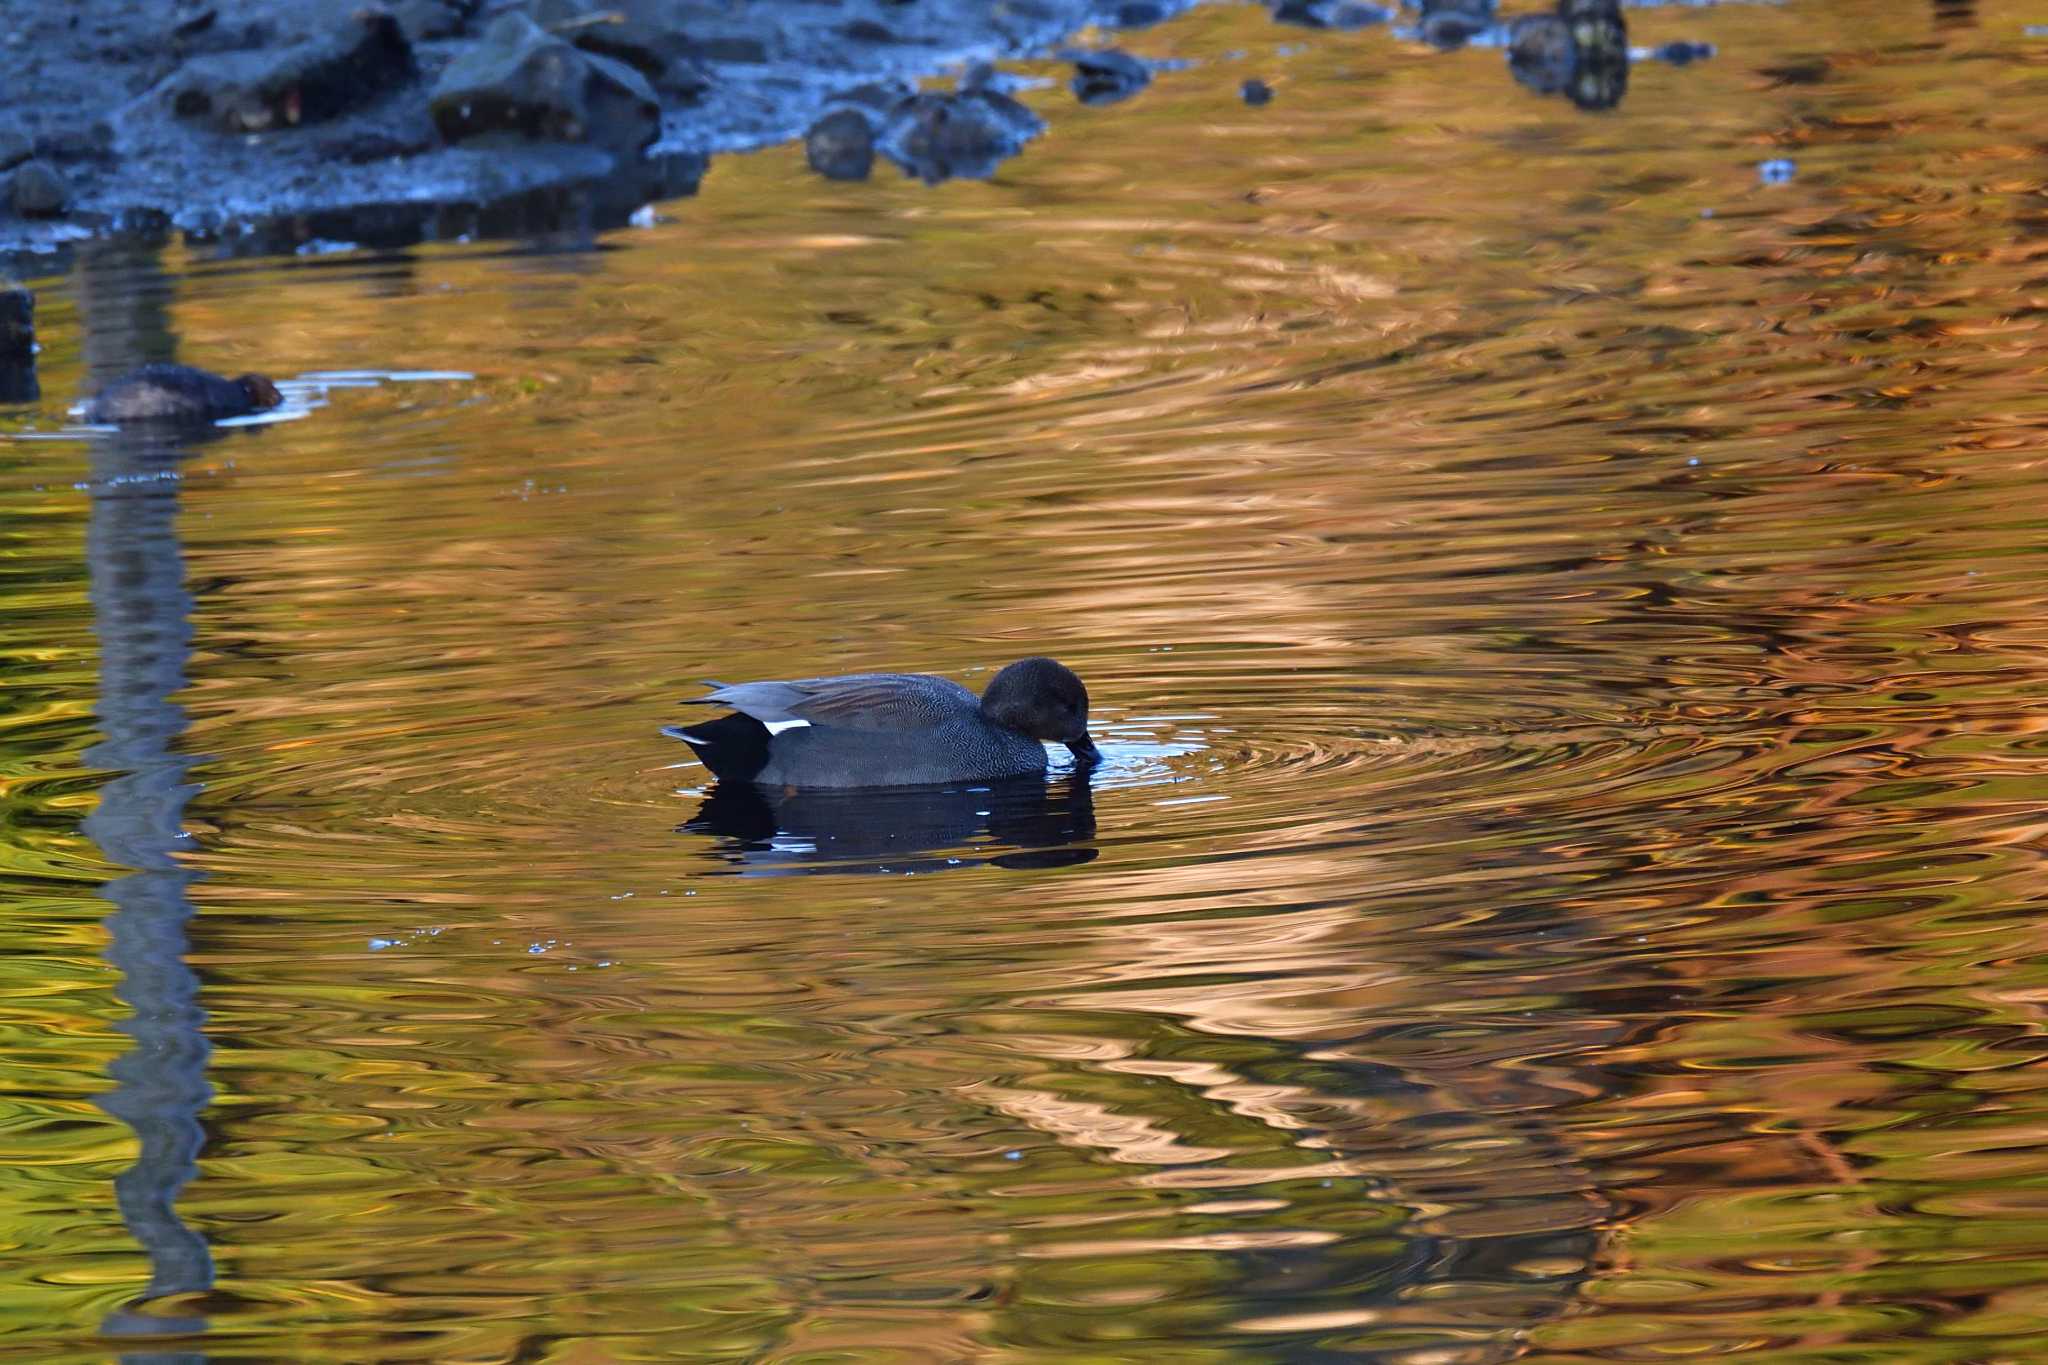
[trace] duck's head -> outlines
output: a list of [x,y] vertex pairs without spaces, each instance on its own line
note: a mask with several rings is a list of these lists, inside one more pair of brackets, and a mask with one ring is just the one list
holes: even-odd
[[990,721],[1039,740],[1064,744],[1083,764],[1098,761],[1101,755],[1087,732],[1089,700],[1085,686],[1074,672],[1049,657],[1035,656],[1006,665],[989,683],[981,696],[981,711]]
[[280,392],[269,377],[259,374],[250,373],[239,376],[234,382],[243,390],[252,408],[256,410],[267,410],[277,407],[283,400]]

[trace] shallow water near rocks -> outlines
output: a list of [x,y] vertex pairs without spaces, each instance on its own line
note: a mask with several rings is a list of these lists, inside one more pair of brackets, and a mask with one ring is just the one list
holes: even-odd
[[[2048,1352],[2048,927],[2048,632],[2041,45],[2025,5],[1631,8],[1631,43],[1713,42],[1709,62],[1635,68],[1623,106],[1597,118],[1510,85],[1497,52],[1432,53],[1383,33],[1301,34],[1248,7],[1200,8],[1125,43],[1187,64],[1110,109],[1032,90],[1052,129],[989,183],[819,182],[794,148],[716,161],[700,195],[603,240],[248,261],[106,246],[39,288],[44,402],[4,413],[7,435],[52,435],[93,375],[158,356],[300,380],[323,407],[176,451],[105,433],[0,443],[5,769],[0,1353],[38,1360],[1631,1361],[1749,1353],[1780,1360],[2021,1361]],[[1043,650],[1089,680],[1106,764],[1035,788],[840,802],[728,801],[659,729],[704,679],[909,667],[965,680]]]

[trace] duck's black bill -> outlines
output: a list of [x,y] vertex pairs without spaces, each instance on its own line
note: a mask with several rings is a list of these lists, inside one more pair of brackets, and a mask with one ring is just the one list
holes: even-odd
[[1090,737],[1084,734],[1080,737],[1066,742],[1066,746],[1078,762],[1086,764],[1093,764],[1101,761],[1101,753]]

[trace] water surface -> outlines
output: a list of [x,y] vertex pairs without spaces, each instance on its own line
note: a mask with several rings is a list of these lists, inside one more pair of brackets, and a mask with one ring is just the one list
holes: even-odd
[[[2024,4],[1631,8],[1631,42],[1713,42],[1708,62],[1635,67],[1620,109],[1594,116],[1510,84],[1498,54],[1276,28],[1258,7],[1206,6],[1123,41],[1189,63],[1113,108],[1030,91],[1052,130],[988,182],[827,184],[790,148],[716,161],[700,195],[612,237],[235,261],[201,247],[100,247],[40,289],[44,401],[6,414],[10,434],[54,433],[93,378],[147,356],[309,378],[305,415],[175,451],[105,435],[0,444],[6,973],[0,1351],[35,1360],[1584,1361],[1750,1353],[1783,1360],[2022,1361],[2048,1352],[2043,762],[2048,762],[2043,47]],[[1043,650],[1089,680],[1108,763],[1035,790],[825,810],[726,801],[659,729],[702,678],[912,667],[966,680]]]

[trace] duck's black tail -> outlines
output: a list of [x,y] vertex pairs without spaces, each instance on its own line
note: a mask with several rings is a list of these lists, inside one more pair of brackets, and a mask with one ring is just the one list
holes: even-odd
[[662,727],[662,734],[685,742],[710,771],[720,779],[744,781],[753,779],[767,764],[770,734],[762,723],[746,715],[733,713],[705,722],[683,726]]

